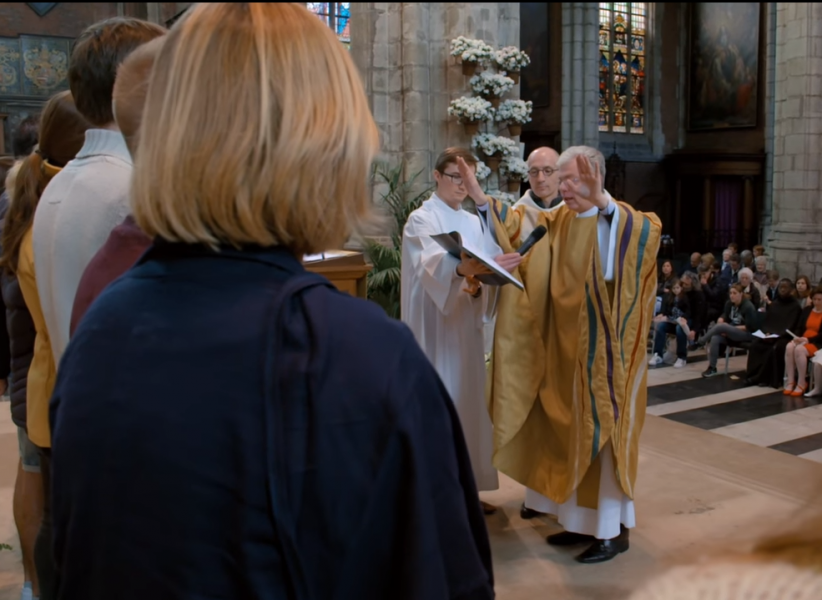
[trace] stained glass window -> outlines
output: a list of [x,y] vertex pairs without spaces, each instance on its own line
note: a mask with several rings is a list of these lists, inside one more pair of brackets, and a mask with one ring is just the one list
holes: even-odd
[[647,3],[616,2],[612,3],[599,3],[599,130],[605,132],[640,134],[645,130],[646,37]]
[[306,3],[307,8],[317,16],[322,21],[332,29],[343,44],[348,48],[350,47],[350,2],[330,2],[328,3]]

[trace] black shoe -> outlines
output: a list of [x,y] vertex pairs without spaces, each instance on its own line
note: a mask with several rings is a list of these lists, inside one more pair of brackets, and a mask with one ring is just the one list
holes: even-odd
[[608,561],[614,558],[619,554],[625,552],[629,549],[629,531],[623,526],[621,526],[621,532],[618,537],[608,540],[597,540],[587,549],[575,558],[578,562],[585,564],[594,564]]
[[614,558],[619,554],[625,552],[629,549],[629,542],[627,539],[623,540],[617,538],[612,540],[598,540],[582,553],[574,558],[579,562],[585,564],[594,564],[608,561]]
[[590,543],[591,541],[597,539],[592,536],[565,531],[559,533],[547,536],[546,541],[549,545],[558,546],[569,546]]
[[748,387],[750,387],[756,385],[756,383],[753,379],[749,378],[746,378],[744,382],[744,385]]
[[540,512],[526,507],[523,502],[520,511],[520,515],[522,519],[529,520],[544,514]]
[[719,375],[717,368],[713,366],[709,366],[702,374],[702,377],[707,378]]

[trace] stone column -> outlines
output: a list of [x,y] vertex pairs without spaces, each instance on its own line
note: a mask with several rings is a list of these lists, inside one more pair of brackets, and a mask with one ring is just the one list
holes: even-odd
[[598,4],[584,2],[562,3],[562,136],[562,149],[577,145],[599,146],[598,111],[599,86],[598,81]]
[[[436,157],[443,148],[455,145],[469,145],[471,140],[454,118],[447,115],[449,101],[463,95],[472,95],[468,82],[455,58],[449,55],[450,40],[461,35],[482,39],[495,48],[519,44],[519,3],[351,3],[351,53],[362,74],[375,119],[381,132],[383,158],[394,164],[405,159],[407,176],[421,170],[420,183],[432,182],[431,172]],[[507,96],[518,97],[518,86]]]
[[776,17],[777,3],[769,2],[766,8],[766,53],[765,76],[765,89],[764,100],[766,104],[765,115],[765,154],[764,189],[760,225],[762,244],[769,239],[771,231],[773,204],[774,141],[775,100],[776,26],[777,21]]
[[793,278],[800,274],[807,275],[815,284],[822,276],[822,151],[822,4],[806,3],[778,3],[776,9],[776,37],[774,153],[771,231],[768,240],[768,248],[781,275]]

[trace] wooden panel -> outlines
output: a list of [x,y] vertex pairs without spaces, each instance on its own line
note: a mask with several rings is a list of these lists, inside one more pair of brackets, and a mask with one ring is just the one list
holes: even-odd
[[324,276],[341,291],[363,299],[367,298],[367,276],[372,267],[366,264],[362,253],[353,253],[317,261],[309,262],[304,265],[307,270]]

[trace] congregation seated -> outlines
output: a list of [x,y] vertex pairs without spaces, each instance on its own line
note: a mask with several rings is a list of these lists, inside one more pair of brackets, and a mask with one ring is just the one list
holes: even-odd
[[809,278],[804,275],[799,275],[796,280],[794,295],[799,301],[800,305],[804,308],[812,305],[811,294],[812,286]]
[[702,373],[702,377],[711,377],[718,374],[716,366],[721,347],[728,343],[738,343],[751,341],[753,332],[757,330],[757,312],[750,300],[745,297],[741,284],[735,284],[730,287],[729,298],[722,315],[710,330],[697,341],[701,346],[710,343],[708,355],[709,359],[709,367]]
[[[766,305],[775,300],[778,295],[778,288],[780,281],[780,275],[778,271],[773,269],[767,271],[767,285],[763,300]],[[791,282],[791,294],[794,298],[794,286]]]
[[754,339],[748,349],[746,372],[746,384],[782,388],[785,371],[785,349],[792,339],[786,330],[797,330],[802,313],[802,309],[793,294],[794,289],[793,282],[786,278],[778,281],[777,294],[767,305],[760,329],[765,334],[779,336],[775,338]]
[[749,250],[743,250],[740,254],[741,263],[743,268],[748,268],[753,270],[754,264],[754,257],[753,253]]
[[738,272],[738,282],[743,288],[743,292],[748,298],[757,310],[762,304],[761,294],[758,287],[753,279],[753,273],[750,268],[744,267]]
[[808,389],[806,381],[808,362],[822,346],[822,288],[817,288],[810,294],[812,305],[803,308],[798,325],[793,333],[799,336],[788,342],[785,351],[785,360],[787,380],[783,394],[798,397],[803,395]]
[[671,291],[671,287],[674,281],[678,281],[677,277],[674,271],[672,260],[664,260],[660,266],[660,271],[658,275],[657,297],[664,297],[665,294]]
[[686,363],[689,326],[692,312],[689,299],[679,280],[673,279],[670,289],[663,298],[660,313],[654,318],[655,330],[653,355],[649,362],[649,366],[657,366],[662,363],[667,339],[667,334],[672,333],[676,335],[677,345],[676,353],[677,357],[674,367],[679,368],[684,367]]
[[763,286],[768,286],[768,260],[766,256],[757,256],[754,260],[754,281]]
[[685,265],[681,268],[679,273],[680,277],[687,271],[691,271],[695,272],[699,267],[702,263],[702,255],[698,252],[693,252],[691,255],[689,264]]
[[700,275],[700,281],[701,287],[706,303],[706,324],[714,322],[722,315],[728,293],[728,289],[725,284],[725,281],[719,277],[719,262],[715,263],[717,269],[711,268],[701,270]]

